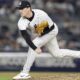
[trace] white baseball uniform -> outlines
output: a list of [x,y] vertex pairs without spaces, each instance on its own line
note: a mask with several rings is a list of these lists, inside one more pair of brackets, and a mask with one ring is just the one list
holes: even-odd
[[[34,33],[36,36],[36,38],[32,41],[33,43],[36,47],[40,47],[44,46],[49,50],[50,54],[51,54],[56,57],[60,57],[69,56],[77,58],[80,58],[80,51],[75,51],[67,49],[60,49],[57,41],[56,37],[58,33],[58,27],[57,26],[51,19],[47,14],[47,13],[41,10],[35,9],[31,10],[34,12],[34,16],[32,20],[30,21],[29,19],[21,17],[18,23],[18,26],[19,30],[25,30],[30,29],[33,35]],[[27,55],[27,60],[23,68],[23,72],[27,72],[28,73],[29,72],[32,65],[36,57],[36,55],[40,55],[38,54],[30,47],[29,46],[28,57]],[[48,26],[50,29],[52,25],[54,25],[54,29],[53,29],[49,32],[41,36],[40,32],[37,30],[40,29],[40,30],[43,34],[43,29],[41,28],[46,26],[45,25],[49,25]]]

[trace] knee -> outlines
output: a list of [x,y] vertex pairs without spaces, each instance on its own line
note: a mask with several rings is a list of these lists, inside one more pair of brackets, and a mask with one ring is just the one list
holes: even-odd
[[39,47],[40,46],[39,41],[35,40],[32,41],[36,47]]
[[54,52],[54,57],[56,57],[61,58],[65,56],[58,50],[57,50],[55,51]]

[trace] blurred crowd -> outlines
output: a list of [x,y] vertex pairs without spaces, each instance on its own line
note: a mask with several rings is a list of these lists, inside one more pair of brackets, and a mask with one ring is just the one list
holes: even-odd
[[[80,0],[29,0],[32,5],[32,8],[35,9],[35,8],[37,9],[41,9],[47,12],[54,22],[56,22],[58,26],[59,30],[58,36],[57,37],[60,48],[67,48],[71,49],[80,50],[80,37],[79,39],[80,35]],[[21,0],[0,0],[0,51],[7,52],[14,52],[18,51],[19,52],[24,51],[24,52],[28,50],[28,46],[22,37],[21,37],[19,32],[17,28],[17,22],[19,18],[19,14],[17,10],[16,11],[15,7],[18,3]],[[43,51],[47,51],[43,46]]]

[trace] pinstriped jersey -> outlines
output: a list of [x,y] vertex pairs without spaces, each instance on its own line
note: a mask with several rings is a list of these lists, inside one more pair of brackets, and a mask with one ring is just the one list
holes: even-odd
[[37,9],[32,9],[32,10],[34,13],[34,17],[30,22],[27,18],[21,17],[18,22],[18,26],[19,30],[24,30],[29,29],[33,32],[31,33],[34,34],[40,35],[40,33],[42,33],[44,28],[47,26],[50,28],[53,24],[53,22],[49,16],[48,17],[47,13],[41,10]]

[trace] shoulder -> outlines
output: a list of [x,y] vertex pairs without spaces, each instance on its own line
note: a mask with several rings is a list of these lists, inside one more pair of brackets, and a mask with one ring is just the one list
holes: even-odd
[[39,9],[33,9],[31,10],[35,12],[35,13],[43,15],[47,15],[48,14],[44,11]]
[[28,20],[23,18],[24,17],[21,17],[18,22],[18,25],[22,25],[28,23],[29,21]]
[[24,17],[21,17],[18,22],[18,28],[21,29],[26,29],[28,26],[29,21],[28,20],[23,18]]

